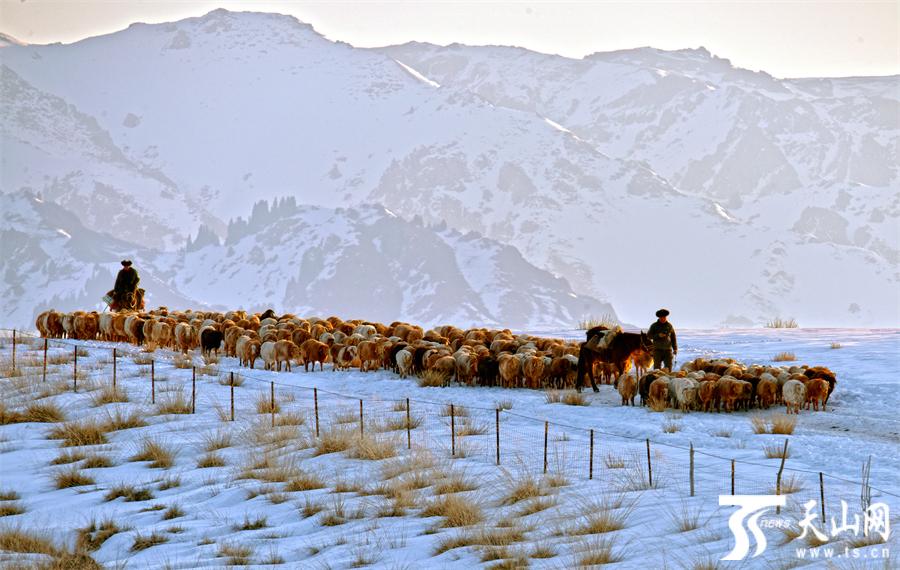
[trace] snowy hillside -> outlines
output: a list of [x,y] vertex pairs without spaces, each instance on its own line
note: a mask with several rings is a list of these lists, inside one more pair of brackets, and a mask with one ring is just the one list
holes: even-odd
[[[31,190],[68,208],[88,227],[171,253],[204,224],[224,240],[228,219],[248,216],[254,202],[292,195],[297,203],[333,209],[379,203],[403,219],[479,234],[515,248],[525,260],[568,281],[576,294],[608,299],[626,320],[643,323],[658,305],[670,306],[682,326],[759,324],[777,315],[794,317],[804,325],[896,326],[900,321],[898,260],[898,102],[896,78],[786,81],[739,69],[704,51],[629,50],[574,60],[512,48],[410,44],[369,51],[330,41],[291,17],[217,10],[203,17],[157,25],[136,24],[121,32],[66,45],[24,46],[7,41],[2,49],[2,193]],[[218,293],[213,304],[233,304],[238,292],[193,282],[191,272],[165,277],[173,287],[191,286]],[[432,314],[457,314],[465,320],[478,309],[485,321],[503,313],[490,304],[433,308]],[[263,268],[272,284],[294,276],[270,265]],[[252,301],[278,303],[294,294],[272,286],[275,298]],[[240,260],[221,247],[224,257],[204,263],[226,265]],[[410,299],[395,302],[419,315]],[[383,275],[391,287],[410,283]]]
[[74,215],[57,205],[25,195],[0,197],[3,214],[0,272],[3,276],[0,304],[6,326],[33,326],[34,315],[45,308],[72,310],[95,306],[103,294],[112,287],[120,258],[140,259],[139,269],[150,306],[165,305],[171,308],[232,307],[323,315],[340,314],[389,322],[400,319],[432,324],[447,323],[499,325],[523,329],[570,326],[585,315],[616,314],[610,305],[573,292],[567,282],[529,264],[516,249],[472,233],[464,235],[451,229],[426,227],[419,222],[406,222],[380,207],[371,206],[355,209],[300,208],[287,199],[270,208],[266,203],[258,204],[249,220],[232,223],[223,244],[209,231],[175,253],[136,246],[86,228]]

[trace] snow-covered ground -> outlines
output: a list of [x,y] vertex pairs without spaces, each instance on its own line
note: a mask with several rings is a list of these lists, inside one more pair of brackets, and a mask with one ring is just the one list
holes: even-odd
[[[644,407],[623,407],[610,385],[586,394],[587,407],[550,403],[544,392],[474,387],[423,388],[388,372],[304,372],[280,373],[242,369],[229,357],[208,368],[197,354],[196,414],[160,415],[157,408],[180,394],[191,401],[191,369],[174,367],[172,352],[155,352],[156,405],[150,404],[149,355],[118,344],[117,383],[130,401],[97,405],[102,387],[112,384],[111,343],[86,343],[78,359],[79,391],[72,393],[72,346],[51,341],[49,382],[41,382],[41,341],[17,347],[20,375],[10,375],[10,339],[2,340],[2,401],[8,410],[21,411],[41,394],[61,408],[70,421],[138,414],[148,425],[110,432],[106,444],[69,448],[47,437],[54,425],[37,423],[0,424],[0,492],[15,492],[23,513],[0,518],[0,528],[37,529],[74,545],[78,529],[111,518],[119,529],[90,554],[105,566],[193,568],[243,563],[242,554],[254,565],[282,562],[289,567],[344,568],[368,565],[386,568],[489,566],[506,559],[508,566],[567,568],[602,559],[607,546],[620,568],[711,567],[735,546],[727,521],[734,508],[718,506],[718,495],[730,493],[733,458],[736,494],[772,494],[780,459],[767,459],[763,448],[790,442],[784,477],[787,486],[800,486],[779,516],[769,513],[763,520],[797,521],[805,515],[804,502],[819,499],[819,471],[824,473],[827,516],[840,524],[840,500],[847,500],[849,519],[860,510],[860,467],[871,456],[872,499],[900,514],[900,422],[895,415],[900,403],[893,366],[900,354],[900,331],[835,329],[679,331],[679,361],[712,355],[768,364],[777,352],[794,352],[798,363],[829,366],[839,380],[826,412],[802,411],[793,435],[754,434],[750,417],[777,412],[655,413]],[[728,563],[745,567],[891,567],[897,556],[882,562],[882,546],[850,549],[852,533],[842,533],[829,543],[841,557],[813,562],[798,556],[808,541],[768,527],[768,549],[757,558]],[[317,443],[338,428],[358,433],[361,399],[366,435],[397,456],[379,460],[352,458],[353,450],[316,455]],[[111,467],[79,469],[94,482],[58,490],[53,477],[71,466],[50,463],[63,453],[80,451],[109,458]],[[457,493],[472,524],[454,527],[446,516],[423,516],[443,495],[441,486],[471,488]],[[130,460],[149,438],[175,453],[171,468],[153,468],[145,461]],[[154,497],[132,502],[104,497],[119,483],[148,490]],[[258,403],[269,400],[272,381],[280,408],[274,419],[283,425],[273,429],[271,415],[258,413]],[[236,422],[230,422],[228,373],[236,370],[244,381],[235,390]],[[197,468],[215,439],[224,446],[215,452],[224,466]],[[540,496],[513,500],[513,490],[534,479]],[[288,491],[286,484],[318,477],[322,488]],[[135,540],[155,533],[163,543],[132,552]],[[495,410],[505,408],[500,414],[501,467],[496,466]],[[695,497],[690,497],[689,445],[695,446]],[[406,397],[411,400],[411,451],[403,423]],[[619,522],[620,530],[596,533],[603,517]],[[458,434],[452,458],[449,404],[454,404],[454,428]],[[650,440],[653,486],[648,485],[646,439]],[[316,439],[313,387],[317,388],[320,438]],[[590,429],[594,430],[593,480],[589,480]],[[578,338],[581,331],[544,331],[547,335]],[[548,442],[547,476],[543,476],[545,428]],[[0,560],[34,559],[0,552]],[[270,469],[246,470],[269,459]],[[897,550],[893,536],[886,548]]]

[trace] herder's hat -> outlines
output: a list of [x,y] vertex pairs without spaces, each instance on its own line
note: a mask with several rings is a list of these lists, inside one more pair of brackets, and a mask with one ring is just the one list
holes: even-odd
[[669,315],[669,310],[663,308],[659,310],[654,314],[658,317],[665,317]]
[[122,259],[121,264],[124,267],[128,267],[132,265],[132,261],[130,260],[123,260]]

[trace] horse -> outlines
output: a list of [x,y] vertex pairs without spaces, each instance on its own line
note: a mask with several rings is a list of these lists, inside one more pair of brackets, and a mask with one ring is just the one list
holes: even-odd
[[594,350],[589,347],[586,348],[587,342],[580,344],[576,382],[576,390],[580,392],[583,385],[583,378],[586,372],[590,380],[593,391],[599,392],[593,373],[593,365],[595,360],[609,363],[613,365],[616,371],[616,377],[627,370],[627,362],[637,350],[652,351],[652,345],[649,337],[643,330],[638,333],[618,332],[610,339],[607,346],[598,350]]

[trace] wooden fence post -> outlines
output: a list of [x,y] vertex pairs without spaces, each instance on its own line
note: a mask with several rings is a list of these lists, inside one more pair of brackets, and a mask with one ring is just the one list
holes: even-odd
[[410,402],[409,398],[406,398],[406,425],[407,431],[408,449],[411,449],[411,421]]
[[12,370],[15,374],[16,366],[16,350],[17,346],[16,331],[17,330],[13,329],[12,334]]
[[549,422],[545,420],[544,441],[543,468],[543,473],[546,474],[548,467],[548,442],[549,426]]
[[450,407],[451,429],[451,455],[455,457],[455,411],[454,406],[451,402]]
[[233,370],[230,374],[230,421],[234,422],[235,418],[234,395],[234,373]]
[[318,407],[317,388],[314,387],[314,404],[315,416],[316,434],[317,439],[320,435],[319,416]]
[[824,491],[824,480],[823,473],[819,471],[820,495],[821,510],[823,525],[826,518],[825,498]]
[[[787,454],[788,445],[789,441],[786,437],[781,460],[780,468],[777,475],[776,486],[776,495],[781,495],[781,484],[783,469]],[[780,506],[776,506],[776,514],[780,514]]]
[[151,403],[155,405],[155,360],[151,358]]
[[694,450],[692,442],[690,444],[690,495],[692,498],[695,494],[694,464]]
[[43,377],[42,375],[43,382],[46,382],[47,376],[47,369],[48,347],[48,341],[45,337],[44,341],[43,354]]
[[196,367],[192,365],[192,382],[191,405],[191,413],[194,414],[195,412],[196,390]]
[[731,496],[735,495],[735,461],[733,458],[731,461]]
[[594,430],[590,428],[590,436],[589,467],[589,480],[593,480],[593,474],[594,452]]
[[363,399],[359,399],[359,415],[360,421],[359,419],[360,429],[360,437],[364,436],[364,420],[363,403]]
[[113,374],[112,378],[113,390],[115,392],[117,384],[117,349],[113,347]]
[[652,483],[652,465],[651,461],[650,442],[648,437],[646,440],[647,457],[648,471],[648,479],[649,485],[652,489],[653,484]]
[[76,345],[74,348],[74,353],[73,376],[73,391],[77,393],[77,367],[78,349]]
[[499,407],[495,409],[495,423],[496,445],[496,464],[500,466],[500,409]]
[[275,426],[275,394],[274,383],[272,380],[270,383],[270,400],[271,422],[271,427],[274,428]]

